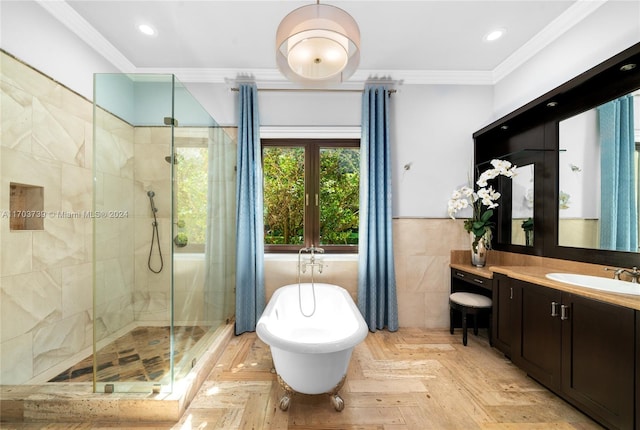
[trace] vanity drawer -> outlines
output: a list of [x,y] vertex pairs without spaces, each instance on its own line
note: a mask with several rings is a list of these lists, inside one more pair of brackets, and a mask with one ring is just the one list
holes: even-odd
[[460,280],[462,282],[489,290],[493,289],[492,288],[492,279],[484,277],[457,269],[451,269],[452,285],[452,292],[464,290],[460,288],[454,290],[454,285],[460,286]]

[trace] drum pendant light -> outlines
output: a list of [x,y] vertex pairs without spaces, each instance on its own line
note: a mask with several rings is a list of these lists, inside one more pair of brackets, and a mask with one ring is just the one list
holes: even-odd
[[347,12],[334,6],[317,4],[304,6],[294,10],[284,18],[277,29],[276,40],[276,59],[279,70],[290,80],[299,82],[316,83],[334,83],[346,81],[355,71],[359,63],[360,35],[357,23]]

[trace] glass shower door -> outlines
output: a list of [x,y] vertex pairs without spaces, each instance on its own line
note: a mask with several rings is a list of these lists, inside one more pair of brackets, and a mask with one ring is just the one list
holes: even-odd
[[216,330],[233,316],[233,294],[235,263],[235,229],[234,225],[235,203],[235,139],[215,122],[183,85],[173,75],[115,74],[96,74],[94,88],[94,296],[94,352],[92,358],[95,392],[128,392],[173,391],[176,383],[187,374],[216,336]]
[[172,151],[172,125],[164,122],[173,116],[173,75],[96,74],[94,82],[94,245],[94,391],[99,392],[146,392],[162,389],[171,370],[171,254],[170,241],[172,217],[171,166],[162,158]]
[[173,225],[173,313],[175,348],[174,380],[180,381],[198,361],[217,334],[217,330],[233,317],[233,307],[229,306],[233,293],[235,281],[235,171],[236,145],[228,130],[219,126],[209,115],[182,84],[176,81],[174,96],[175,115],[172,162],[174,174],[174,207],[175,221]]

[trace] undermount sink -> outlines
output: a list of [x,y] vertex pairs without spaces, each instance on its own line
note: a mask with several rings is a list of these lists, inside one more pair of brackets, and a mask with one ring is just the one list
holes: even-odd
[[614,279],[595,276],[567,273],[550,273],[545,276],[549,279],[574,285],[609,292],[636,295],[640,296],[640,284]]

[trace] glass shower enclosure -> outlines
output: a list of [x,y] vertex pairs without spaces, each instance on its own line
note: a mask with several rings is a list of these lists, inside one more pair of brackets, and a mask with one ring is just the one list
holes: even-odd
[[154,74],[96,74],[94,78],[93,207],[93,380],[95,392],[158,392],[173,391],[176,385],[189,371],[216,337],[221,327],[234,319],[235,253],[235,130],[220,127],[174,75]]

